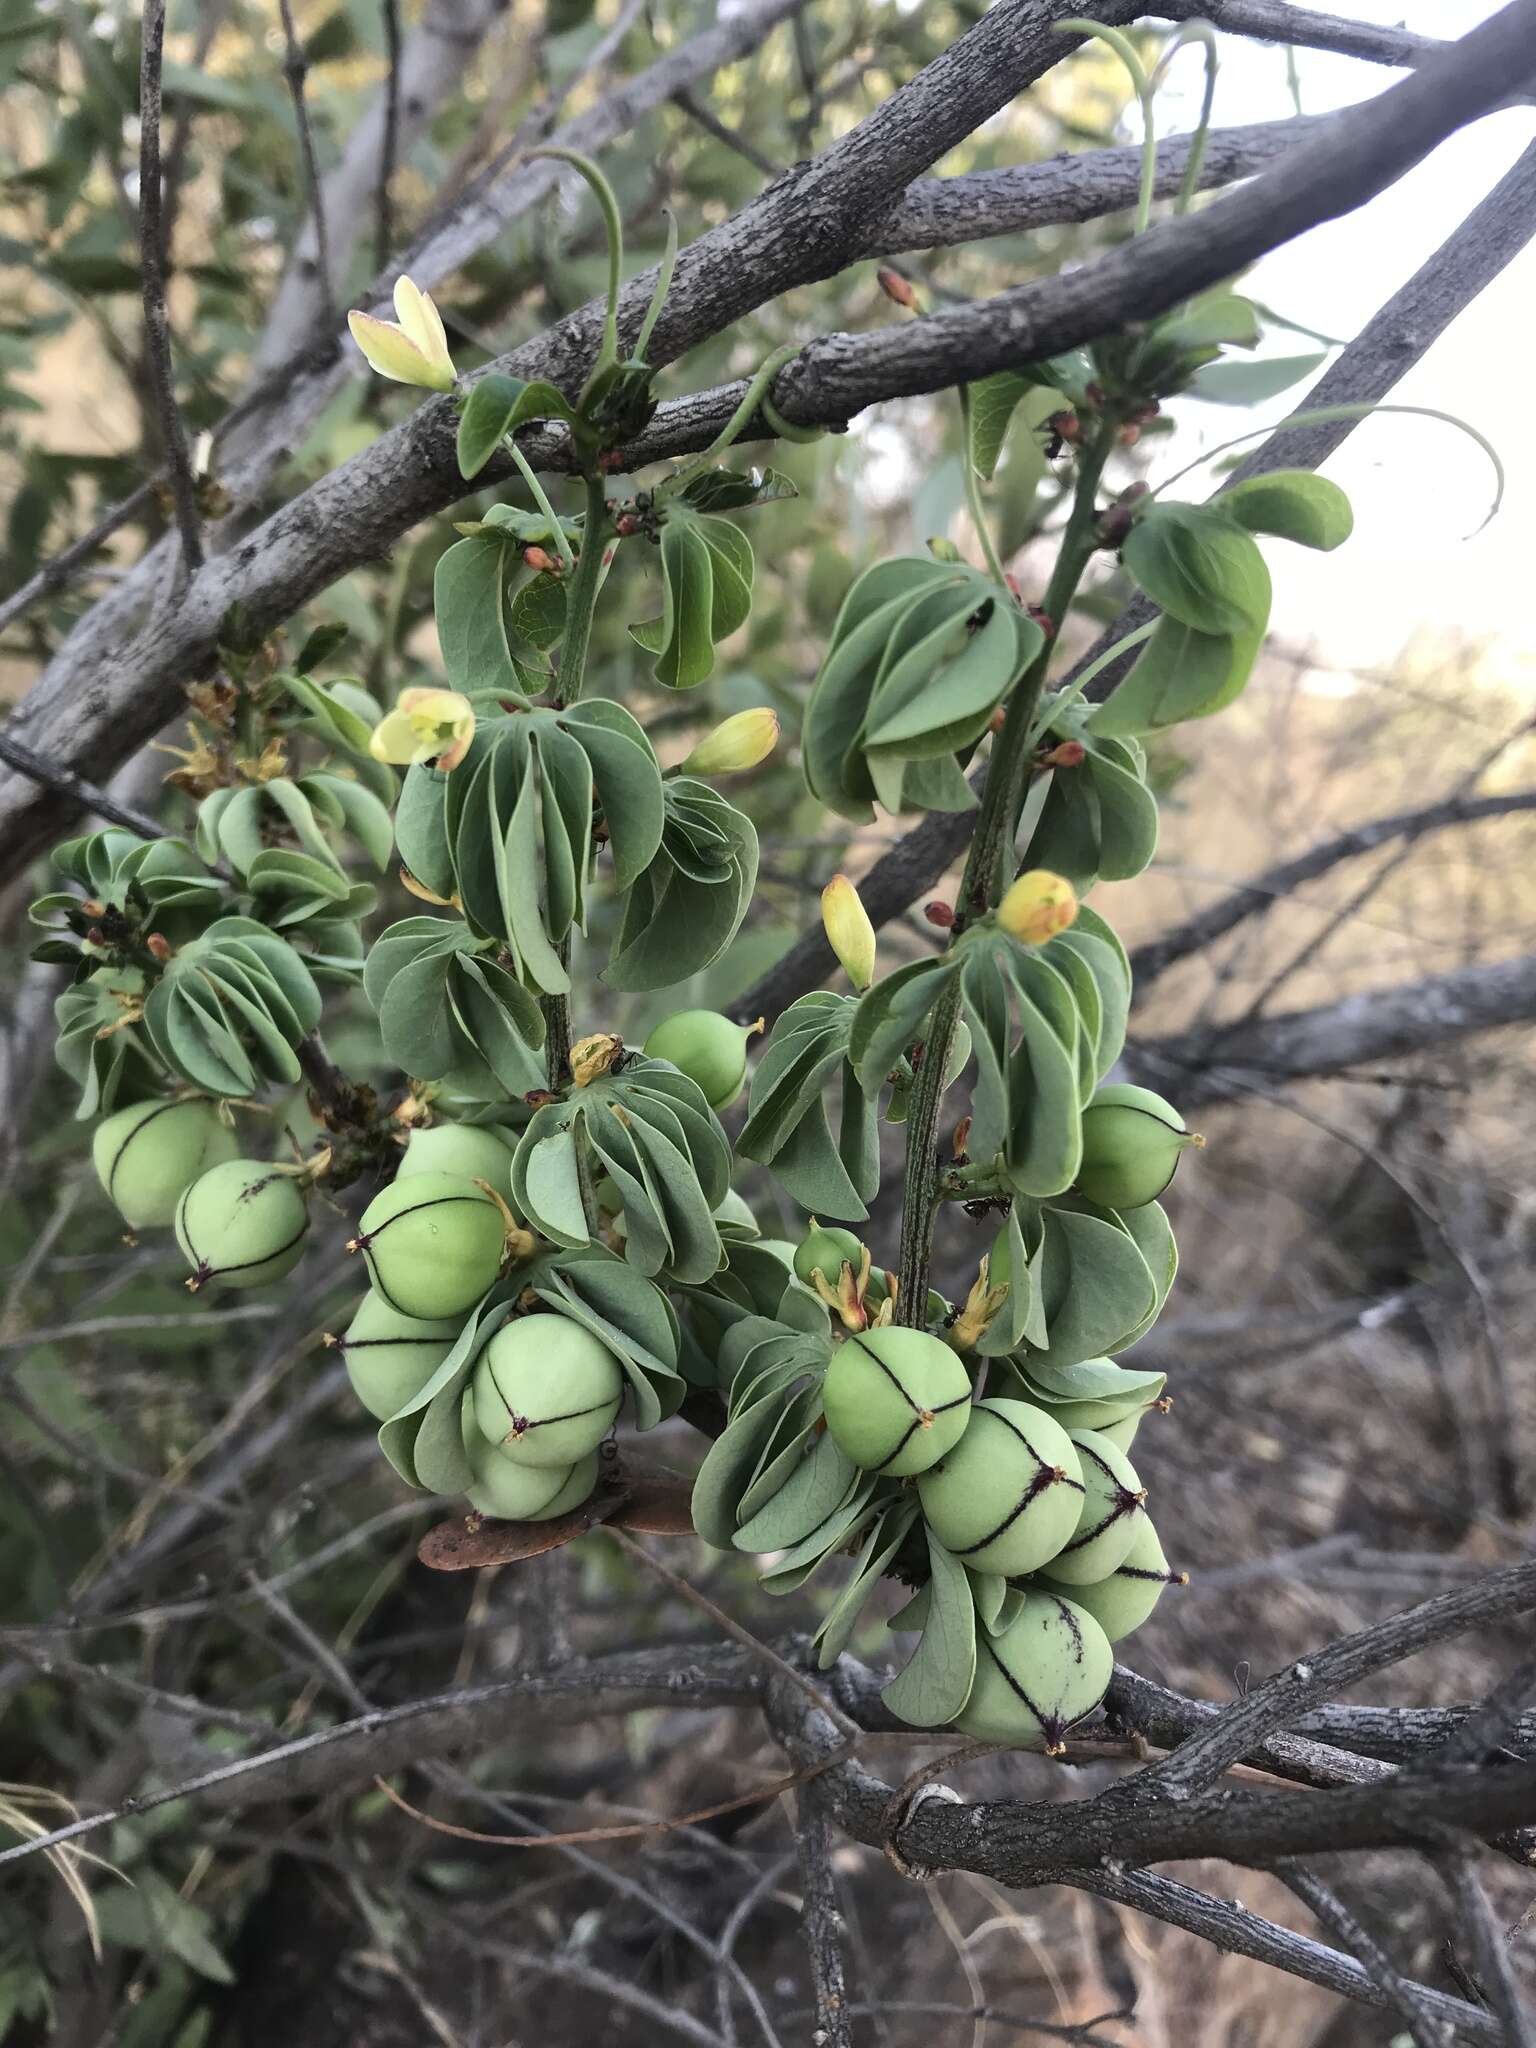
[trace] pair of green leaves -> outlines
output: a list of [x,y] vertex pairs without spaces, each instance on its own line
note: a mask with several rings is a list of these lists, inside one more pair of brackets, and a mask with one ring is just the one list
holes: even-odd
[[[1075,1197],[1053,1203],[1015,1202],[1009,1225],[1008,1272],[1011,1295],[980,1347],[988,1356],[1010,1355],[1016,1370],[1027,1377],[1124,1351],[1146,1334],[1161,1312],[1177,1270],[1176,1246],[1164,1211],[1155,1203],[1124,1213],[1098,1208]],[[1014,1300],[1013,1277],[1022,1272],[1025,1295]]]
[[501,373],[491,373],[475,383],[464,402],[458,425],[456,449],[460,474],[469,481],[479,474],[507,437],[522,427],[549,419],[569,423],[576,418],[575,409],[558,388],[544,380],[527,381]]
[[[667,987],[701,970],[722,955],[742,923],[755,885],[758,862],[758,837],[750,819],[700,778],[676,775],[665,782],[659,843],[642,871],[634,874],[631,860],[620,864],[618,842],[614,841],[616,882],[628,891],[605,979],[617,989],[636,993]],[[611,834],[616,813],[604,804]]]
[[85,1120],[154,1092],[163,1071],[132,1022],[144,995],[144,976],[136,970],[100,968],[58,996],[54,1007],[57,1030],[55,1053],[58,1063],[81,1090],[75,1116]]
[[544,1085],[546,1075],[538,1052],[545,1040],[545,1021],[537,999],[496,960],[494,943],[476,938],[461,921],[419,915],[393,924],[371,945],[363,975],[364,988],[378,1018],[387,1057],[413,1078],[444,1081],[481,1099],[515,1098]]
[[[797,1000],[779,1016],[751,1078],[748,1117],[737,1142],[739,1151],[767,1166],[794,1200],[813,1213],[847,1222],[864,1220],[879,1185],[880,1165],[876,1102],[857,1082],[850,1060],[850,1037],[860,1005],[856,998],[819,990]],[[835,1084],[838,1091],[838,1127],[834,1136],[827,1100]]]
[[280,929],[312,922],[355,922],[374,908],[375,892],[367,883],[352,883],[332,836],[346,833],[361,846],[373,867],[381,872],[388,864],[393,832],[389,810],[377,795],[354,779],[321,772],[295,780],[279,777],[246,787],[215,789],[200,805],[196,831],[197,850],[207,862],[227,862],[262,914],[262,921]]
[[1016,1356],[1011,1365],[1028,1401],[1047,1409],[1065,1429],[1100,1429],[1139,1414],[1161,1398],[1167,1381],[1165,1373],[1128,1368],[1106,1358],[1092,1356],[1067,1367]]
[[1043,647],[1043,631],[983,574],[962,563],[914,557],[882,562],[859,576],[845,598],[806,709],[801,741],[807,786],[826,806],[854,822],[868,822],[876,799],[889,811],[968,809],[975,803],[957,757],[968,752],[988,728],[993,712]]
[[[145,930],[153,928],[174,945],[193,935],[226,905],[225,884],[207,871],[191,847],[179,839],[145,840],[121,828],[111,828],[60,844],[53,852],[53,864],[84,891],[84,900],[118,911]],[[84,934],[98,921],[99,912],[85,912],[79,893],[55,890],[35,899],[28,909],[31,923],[54,935],[40,943],[32,957],[49,963],[75,966],[78,975],[88,973],[98,954],[83,947]]]
[[631,626],[631,637],[655,659],[655,680],[669,688],[692,688],[704,682],[714,670],[716,646],[744,623],[750,613],[754,573],[753,551],[746,535],[728,520],[700,510],[683,495],[666,503],[659,539],[659,556],[663,587],[663,609],[659,618]]
[[699,1087],[665,1062],[639,1057],[536,1111],[518,1143],[512,1166],[513,1201],[534,1228],[561,1244],[579,1247],[591,1239],[581,1191],[584,1154],[610,1177],[621,1199],[626,1227],[625,1258],[642,1272],[697,1283],[712,1277],[722,1263],[722,1241],[714,1212],[729,1190],[731,1163],[730,1143]]
[[1081,897],[1100,880],[1130,879],[1144,870],[1155,855],[1158,833],[1158,804],[1146,782],[1146,754],[1136,739],[1104,736],[1091,721],[1091,708],[1075,700],[1053,715],[1044,732],[1054,744],[1077,742],[1085,750],[1078,764],[1057,766],[1031,780],[1018,830],[1022,869],[1043,868],[1067,877]]
[[1123,564],[1163,614],[1135,667],[1094,715],[1092,729],[1100,739],[1148,731],[1222,710],[1242,692],[1263,639],[1269,614],[1271,580],[1252,533],[1271,534],[1324,550],[1339,546],[1353,528],[1347,497],[1330,481],[1305,471],[1280,471],[1233,486],[1208,507],[1154,500],[1133,526],[1122,551]]
[[499,938],[510,953],[516,974],[529,988],[546,993],[565,993],[571,984],[559,950],[573,928],[585,930],[599,813],[620,889],[635,888],[662,846],[665,812],[661,774],[649,742],[633,715],[607,700],[590,699],[564,710],[518,711],[481,720],[466,758],[448,774],[423,764],[410,769],[395,818],[396,843],[409,871],[436,896],[458,900],[475,934]]
[[873,1099],[909,1046],[924,1039],[932,1013],[956,981],[977,1067],[968,1150],[973,1161],[994,1168],[1001,1183],[1019,1195],[1048,1197],[1069,1189],[1081,1164],[1083,1108],[1123,1047],[1130,997],[1130,968],[1119,940],[1104,920],[1084,905],[1074,925],[1042,947],[1026,947],[995,926],[980,926],[945,955],[911,963],[875,984],[859,1001],[847,1048],[861,1088]]
[[171,1070],[215,1096],[236,1097],[252,1094],[263,1079],[287,1086],[299,1080],[301,1071],[294,1048],[318,1024],[322,1002],[308,967],[289,943],[249,918],[222,918],[175,954],[144,1003],[144,1027],[157,1055]]
[[435,615],[448,686],[464,695],[503,705],[524,705],[551,686],[555,677],[548,651],[565,632],[566,590],[559,577],[542,572],[516,583],[523,570],[522,538],[511,508],[502,507],[440,556],[434,574]]

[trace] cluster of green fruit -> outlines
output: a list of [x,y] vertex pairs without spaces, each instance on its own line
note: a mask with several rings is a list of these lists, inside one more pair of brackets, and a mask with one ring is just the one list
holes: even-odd
[[[720,1344],[720,1387],[727,1400],[728,1425],[705,1460],[694,1494],[694,1523],[712,1543],[769,1557],[762,1583],[770,1593],[797,1589],[835,1555],[854,1555],[853,1577],[832,1604],[818,1632],[823,1668],[836,1660],[880,1578],[895,1575],[917,1590],[889,1626],[922,1631],[915,1654],[884,1695],[893,1710],[916,1725],[949,1725],[984,1740],[1055,1750],[1070,1727],[1099,1705],[1113,1672],[1113,1645],[1141,1625],[1179,1574],[1169,1567],[1128,1452],[1147,1410],[1160,1402],[1163,1375],[1134,1372],[1107,1358],[1073,1357],[1062,1367],[1023,1341],[1007,1352],[985,1342],[1009,1292],[996,1278],[1010,1242],[1006,1225],[967,1302],[957,1309],[931,1289],[923,1328],[893,1324],[896,1283],[851,1231],[814,1222],[792,1257],[792,1278],[773,1312],[737,1320]],[[1083,1115],[1082,1199],[1113,1213],[1148,1211],[1168,1184],[1183,1149],[1195,1141],[1172,1106],[1148,1090],[1115,1084],[1101,1089]]]

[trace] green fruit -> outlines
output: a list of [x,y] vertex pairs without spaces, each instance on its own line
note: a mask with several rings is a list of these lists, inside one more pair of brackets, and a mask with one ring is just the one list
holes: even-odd
[[1084,1491],[1078,1453],[1066,1432],[1043,1410],[1013,1399],[987,1399],[976,1403],[961,1441],[919,1479],[918,1490],[927,1525],[946,1549],[974,1569],[1008,1577],[1033,1572],[1053,1558],[1072,1537],[1082,1514]]
[[643,1046],[647,1056],[670,1063],[695,1082],[715,1111],[728,1107],[740,1093],[746,1077],[748,1041],[764,1028],[761,1019],[751,1026],[740,1026],[724,1015],[703,1008],[676,1012],[654,1027]]
[[536,1468],[516,1463],[482,1438],[469,1449],[474,1482],[465,1492],[470,1505],[485,1516],[514,1521],[540,1521],[554,1519],[581,1504],[594,1489],[600,1463],[595,1451],[570,1468]]
[[394,1415],[421,1391],[453,1346],[463,1329],[459,1320],[421,1321],[401,1314],[375,1292],[365,1295],[343,1337],[336,1340],[353,1388],[364,1408],[381,1421]]
[[1113,1644],[1139,1628],[1149,1617],[1167,1586],[1187,1583],[1187,1575],[1171,1571],[1152,1523],[1144,1514],[1137,1518],[1138,1526],[1131,1546],[1121,1564],[1107,1577],[1087,1585],[1064,1587],[1043,1572],[1036,1581],[1042,1591],[1064,1591],[1073,1602],[1093,1616]]
[[131,1228],[138,1230],[172,1224],[181,1195],[198,1176],[212,1166],[234,1159],[237,1149],[234,1133],[223,1123],[214,1104],[205,1098],[187,1097],[175,1101],[151,1100],[118,1111],[99,1124],[93,1138],[93,1162],[102,1187]]
[[826,1370],[823,1391],[825,1418],[837,1443],[856,1466],[903,1478],[927,1470],[956,1445],[971,1416],[971,1384],[958,1354],[940,1340],[921,1331],[886,1326],[853,1334],[838,1349]]
[[849,1263],[856,1278],[859,1272],[864,1249],[860,1241],[851,1231],[838,1227],[822,1226],[813,1216],[809,1231],[793,1253],[793,1272],[806,1286],[814,1286],[813,1275],[819,1273],[829,1286],[837,1288],[843,1264]]
[[472,1180],[484,1180],[504,1196],[510,1195],[511,1149],[492,1127],[461,1124],[441,1124],[413,1132],[396,1175],[398,1181],[431,1172]]
[[1077,1191],[1095,1204],[1119,1210],[1139,1208],[1157,1199],[1171,1182],[1183,1149],[1203,1142],[1187,1130],[1177,1110],[1152,1091],[1126,1084],[1112,1084],[1098,1090],[1082,1116],[1083,1161],[1075,1184]]
[[568,1468],[597,1449],[617,1416],[625,1384],[621,1363],[599,1339],[579,1325],[555,1313],[535,1313],[509,1322],[489,1341],[470,1381],[477,1429],[512,1462],[541,1469]]
[[978,1629],[976,1678],[965,1707],[952,1726],[978,1739],[1056,1752],[1069,1729],[1099,1705],[1113,1675],[1113,1651],[1099,1622],[1074,1600],[1030,1588],[1014,1621],[997,1637]]
[[194,1271],[186,1286],[194,1292],[211,1280],[236,1288],[255,1286],[283,1278],[301,1257],[309,1220],[305,1196],[294,1175],[263,1162],[236,1159],[213,1166],[185,1189],[174,1216],[177,1238]]
[[363,1214],[359,1233],[348,1248],[364,1252],[373,1287],[397,1312],[425,1321],[466,1315],[496,1280],[506,1251],[503,1214],[489,1196],[469,1179],[429,1171],[395,1181],[375,1197]]
[[1085,1493],[1078,1528],[1050,1563],[1051,1578],[1068,1586],[1088,1585],[1105,1578],[1122,1563],[1147,1518],[1142,1504],[1145,1494],[1138,1476],[1123,1452],[1095,1431],[1073,1430],[1069,1435],[1078,1452]]

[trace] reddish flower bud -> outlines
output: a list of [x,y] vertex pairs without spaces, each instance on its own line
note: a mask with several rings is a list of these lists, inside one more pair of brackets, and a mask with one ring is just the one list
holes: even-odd
[[599,472],[610,474],[622,471],[625,466],[625,458],[622,450],[612,449],[601,452],[598,460]]
[[953,1156],[957,1162],[965,1160],[967,1147],[972,1124],[972,1116],[968,1114],[960,1119],[953,1132],[952,1145]]
[[632,513],[623,513],[615,521],[615,531],[622,538],[631,537],[641,531],[641,521]]
[[1056,630],[1055,622],[1039,604],[1030,603],[1025,608],[1028,615],[1041,629],[1047,638],[1054,638]]
[[1105,403],[1106,395],[1101,385],[1096,382],[1090,382],[1085,389],[1085,396],[1088,403],[1096,407],[1101,407]]
[[1073,768],[1080,766],[1086,755],[1085,744],[1076,740],[1068,740],[1061,743],[1041,756],[1041,765],[1054,768]]
[[543,573],[559,573],[560,565],[545,549],[536,544],[523,549],[523,563],[532,570]]
[[1069,443],[1077,443],[1081,438],[1081,426],[1078,416],[1074,411],[1064,410],[1051,415],[1046,422],[1047,429],[1062,441]]
[[924,916],[931,924],[942,929],[949,929],[955,924],[956,915],[953,906],[941,899],[935,899],[924,905]]
[[1140,426],[1129,422],[1120,429],[1118,437],[1120,445],[1129,447],[1135,445],[1141,437],[1141,431]]
[[1160,415],[1160,403],[1155,399],[1151,399],[1137,406],[1129,416],[1134,423],[1143,424]]
[[894,303],[909,311],[921,311],[918,295],[911,281],[894,268],[883,266],[877,270],[877,280],[883,293]]
[[163,935],[157,932],[153,932],[147,935],[145,943],[147,949],[156,960],[164,962],[170,959],[173,949]]

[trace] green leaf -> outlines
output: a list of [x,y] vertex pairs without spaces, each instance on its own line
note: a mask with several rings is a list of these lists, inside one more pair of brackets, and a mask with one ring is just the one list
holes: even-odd
[[1134,667],[1092,716],[1091,733],[1102,739],[1157,730],[1187,719],[1213,715],[1234,701],[1247,683],[1263,634],[1251,629],[1237,635],[1201,632],[1166,614],[1158,623]]
[[918,1648],[905,1668],[882,1691],[882,1702],[904,1721],[918,1727],[938,1727],[954,1720],[963,1710],[974,1683],[976,1660],[976,1611],[966,1568],[926,1531],[931,1573],[926,1616]]
[[698,512],[722,513],[794,498],[799,495],[798,486],[777,470],[753,468],[740,472],[723,467],[712,467],[690,477],[678,495]]
[[1036,380],[1014,370],[996,373],[967,387],[969,406],[969,453],[972,466],[981,477],[990,480],[994,475],[1016,407],[1028,392],[1036,387]]
[[1208,364],[1197,371],[1187,388],[1189,394],[1215,404],[1248,405],[1264,402],[1314,375],[1327,360],[1327,351],[1304,355],[1262,358],[1250,361],[1221,361]]
[[1154,499],[1132,528],[1122,548],[1122,563],[1144,592],[1165,612],[1204,633],[1234,635],[1255,630],[1262,632],[1267,624],[1271,594],[1269,574],[1256,544],[1243,526],[1217,509]]
[[435,569],[434,590],[437,626],[449,687],[464,694],[522,698],[524,677],[514,653],[507,599],[507,579],[518,558],[514,550],[496,533],[482,533],[461,540],[443,553]]
[[1349,498],[1339,486],[1328,479],[1306,470],[1279,470],[1232,486],[1222,496],[1222,506],[1249,530],[1285,538],[1315,549],[1329,551],[1341,545],[1353,531],[1353,516]]
[[493,372],[478,381],[469,392],[459,419],[456,442],[457,459],[461,475],[467,480],[474,478],[495,453],[510,430],[518,403],[528,388],[525,380]]
[[818,1436],[809,1452],[800,1458],[788,1478],[757,1513],[744,1523],[732,1539],[735,1549],[756,1554],[792,1548],[816,1533],[846,1501],[859,1473],[828,1431]]
[[1151,334],[1156,343],[1181,349],[1197,349],[1219,344],[1254,348],[1262,337],[1259,316],[1253,302],[1237,294],[1218,292],[1203,296],[1165,317],[1154,326]]

